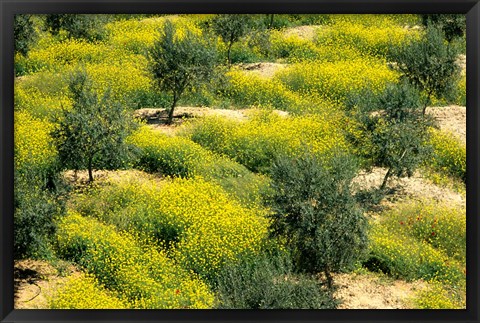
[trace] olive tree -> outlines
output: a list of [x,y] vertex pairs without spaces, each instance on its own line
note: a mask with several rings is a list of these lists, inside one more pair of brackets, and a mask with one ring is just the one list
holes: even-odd
[[227,45],[227,62],[230,66],[231,62],[231,51],[232,45],[236,42],[242,37],[247,34],[252,27],[253,19],[251,15],[241,14],[219,14],[213,18],[212,23],[212,27],[215,34],[219,35],[222,39]]
[[453,92],[456,81],[460,74],[460,68],[456,62],[458,54],[458,50],[450,44],[444,41],[443,33],[440,29],[430,25],[421,39],[415,39],[392,51],[392,60],[397,63],[395,68],[400,71],[403,79],[405,79],[423,93],[424,97],[424,101],[422,113],[424,115],[427,107],[432,101],[433,97],[442,98],[448,98]]
[[272,185],[274,193],[270,203],[273,211],[271,229],[272,235],[282,237],[291,251],[296,270],[300,272],[316,273],[321,272],[325,274],[328,288],[333,288],[332,273],[340,270],[351,265],[361,256],[367,245],[367,221],[351,193],[351,183],[357,171],[356,161],[349,155],[339,154],[331,158],[314,156],[310,154],[306,154],[297,158],[280,158],[274,164],[271,171]]
[[444,31],[445,38],[448,42],[452,42],[454,39],[463,37],[465,33],[466,27],[466,16],[461,14],[421,14],[422,23],[426,28],[430,25],[434,25],[442,29],[443,33]]
[[64,30],[69,38],[81,38],[94,41],[102,38],[104,33],[103,29],[103,25],[111,18],[107,15],[89,14],[46,14],[44,22],[44,28],[54,35],[59,34],[60,30]]
[[197,36],[187,29],[184,35],[180,35],[176,32],[176,28],[170,21],[166,21],[164,26],[153,45],[149,50],[150,69],[155,79],[160,90],[169,92],[172,97],[171,105],[168,112],[168,124],[172,124],[174,110],[179,99],[186,90],[199,83],[207,81],[213,74],[216,61],[216,51],[208,41],[203,37]]
[[356,122],[360,134],[361,142],[353,142],[361,147],[362,156],[372,164],[378,166],[386,167],[387,171],[379,190],[383,192],[388,181],[391,176],[403,177],[412,175],[415,170],[428,154],[428,148],[425,144],[429,137],[428,129],[432,124],[431,118],[423,114],[423,108],[418,90],[406,82],[398,84],[389,84],[383,92],[377,95],[367,91],[347,100],[347,105],[350,115]]
[[121,104],[111,100],[108,91],[103,96],[99,96],[93,87],[85,71],[77,71],[72,74],[69,84],[73,105],[70,109],[64,108],[55,123],[55,127],[51,134],[59,155],[59,160],[62,168],[77,170],[88,169],[89,183],[93,182],[93,169],[114,169],[124,167],[132,150],[125,142],[126,137],[135,129],[136,124]]
[[37,38],[38,36],[34,28],[33,22],[30,15],[22,14],[16,14],[14,18],[14,36],[15,42],[14,44],[16,53],[19,53],[25,56],[28,52],[30,48]]

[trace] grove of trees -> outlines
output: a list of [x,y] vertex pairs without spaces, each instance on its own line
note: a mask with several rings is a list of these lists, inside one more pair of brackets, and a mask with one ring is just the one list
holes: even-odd
[[[436,123],[435,111],[453,103],[458,108],[465,99],[465,74],[458,62],[465,50],[465,17],[458,15],[387,15],[378,16],[261,14],[171,15],[120,15],[50,14],[15,16],[15,228],[14,259],[32,259],[73,264],[81,273],[53,291],[48,308],[103,307],[92,295],[115,308],[330,309],[339,307],[339,280],[354,281],[349,275],[366,275],[370,281],[419,280],[428,287],[411,298],[415,308],[461,308],[465,306],[466,274],[465,210],[460,206],[451,210],[425,194],[421,201],[392,179],[416,176],[417,181],[465,200],[466,164],[465,143]],[[76,179],[81,171],[89,177],[87,183]],[[178,118],[180,108],[187,113]],[[156,120],[166,112],[166,120]]]

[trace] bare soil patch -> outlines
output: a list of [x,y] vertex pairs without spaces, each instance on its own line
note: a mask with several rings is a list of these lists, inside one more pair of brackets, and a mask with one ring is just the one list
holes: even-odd
[[464,143],[466,143],[466,107],[453,105],[442,107],[427,107],[426,112],[431,115],[437,120],[441,130],[444,131],[450,132],[453,134]]
[[297,36],[300,38],[307,40],[314,40],[316,36],[317,32],[323,26],[313,25],[308,25],[304,26],[301,26],[289,28],[285,29],[284,34],[286,36]]
[[[166,117],[167,113],[165,109],[148,109],[148,108],[136,110],[134,114],[136,117],[147,122],[147,123],[152,129],[160,131],[169,135],[174,135],[176,132],[185,121],[192,118],[199,118],[213,116],[223,117],[239,121],[243,121],[248,120],[249,113],[250,113],[255,109],[241,109],[237,110],[233,109],[216,109],[204,107],[176,107],[174,113],[174,122],[170,125],[166,125]],[[281,116],[288,116],[288,112],[277,110],[273,110],[273,112]]]
[[[154,180],[162,181],[162,178],[142,171],[133,169],[127,170],[93,170],[94,184],[104,183],[110,181],[119,181],[126,178]],[[88,179],[88,171],[84,170],[80,171],[77,171],[77,175],[73,170],[68,170],[63,173],[63,178],[75,188],[75,189],[80,190],[85,189],[89,186]]]
[[[460,193],[454,191],[448,188],[438,186],[423,177],[421,173],[417,171],[413,176],[399,179],[395,178],[390,178],[387,187],[390,192],[382,202],[383,207],[391,207],[396,203],[408,200],[416,200],[421,201],[427,198],[435,201],[463,207],[466,205],[466,197]],[[361,189],[366,189],[379,188],[387,171],[385,168],[375,167],[369,172],[363,171],[354,179],[354,183]]]
[[337,274],[334,278],[338,288],[334,296],[342,300],[342,304],[340,304],[339,309],[404,309],[413,308],[410,300],[417,291],[425,287],[424,281],[407,282],[400,280],[393,280],[373,274],[361,274],[353,273],[351,274]]
[[75,266],[68,264],[62,266],[62,273],[48,262],[28,259],[15,261],[14,266],[14,309],[44,309],[48,308],[48,297],[65,282],[67,277],[71,275],[79,275],[80,271]]
[[259,62],[261,63],[257,63],[243,64],[239,65],[240,68],[249,73],[255,74],[262,77],[266,78],[270,78],[274,76],[276,72],[283,69],[289,65],[287,64],[280,63],[264,62]]
[[[224,109],[215,109],[203,107],[176,107],[174,111],[174,126],[181,124],[183,120],[196,117],[215,116],[221,116],[240,120],[244,120],[247,118],[244,110]],[[134,116],[146,121],[150,124],[165,124],[167,120],[167,113],[166,109],[158,109],[147,108],[134,111]]]
[[466,55],[460,54],[462,55],[459,55],[457,60],[456,62],[460,67],[463,73],[464,72],[466,71]]

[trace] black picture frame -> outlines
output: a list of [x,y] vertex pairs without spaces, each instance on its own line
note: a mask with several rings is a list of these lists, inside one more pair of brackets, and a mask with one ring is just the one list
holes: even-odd
[[[1,185],[0,204],[1,216],[0,259],[0,316],[1,322],[111,322],[115,321],[128,322],[154,321],[159,322],[210,322],[214,321],[251,322],[369,322],[373,321],[384,322],[444,321],[459,322],[479,322],[478,278],[479,274],[478,239],[479,226],[478,217],[478,204],[480,200],[478,185],[480,124],[478,110],[480,106],[479,98],[480,6],[477,0],[305,0],[298,1],[288,0],[127,0],[120,1],[106,0],[37,0],[0,0],[1,32],[1,82],[0,181]],[[346,14],[361,13],[457,13],[466,14],[467,20],[467,243],[467,305],[465,310],[266,310],[262,311],[246,310],[14,310],[13,283],[13,155],[13,96],[14,80],[13,47],[13,20],[15,14],[42,14],[47,13],[217,13],[342,13]]]

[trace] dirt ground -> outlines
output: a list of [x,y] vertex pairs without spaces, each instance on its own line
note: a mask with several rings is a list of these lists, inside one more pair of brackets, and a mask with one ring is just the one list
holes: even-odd
[[467,60],[466,59],[466,55],[462,55],[461,53],[458,58],[457,63],[460,67],[463,73],[464,72],[466,71],[466,64]]
[[[390,178],[387,187],[393,194],[387,195],[383,203],[387,206],[406,200],[423,200],[426,198],[442,203],[457,205],[461,207],[466,205],[466,196],[462,194],[445,187],[441,187],[432,183],[432,182],[422,176],[421,172],[417,171],[413,176],[399,179],[395,178]],[[354,180],[354,184],[358,185],[360,189],[368,189],[380,187],[387,170],[385,168],[375,167],[370,171],[362,171]]]
[[264,62],[260,62],[262,63],[258,63],[244,64],[240,65],[240,68],[249,73],[255,74],[262,77],[266,78],[270,78],[274,76],[276,72],[283,69],[288,66],[288,64],[278,63]]
[[[139,118],[146,121],[147,123],[152,129],[157,130],[169,135],[174,135],[184,121],[193,118],[198,118],[210,116],[216,116],[223,117],[239,121],[243,121],[248,119],[248,116],[254,109],[242,109],[238,110],[232,109],[216,109],[204,107],[175,107],[174,120],[172,125],[166,125],[166,113],[164,109],[140,109],[135,111],[134,115]],[[281,116],[287,116],[288,112],[277,110],[273,110],[273,112]]]
[[307,25],[305,26],[300,26],[296,27],[288,28],[284,31],[284,35],[288,37],[289,36],[297,36],[300,38],[307,40],[314,40],[316,36],[318,29],[322,28],[322,26],[311,25]]
[[461,106],[451,105],[452,106],[438,107],[429,107],[426,109],[426,113],[430,114],[436,119],[439,124],[441,130],[444,131],[450,132],[453,134],[464,143],[466,143],[466,107]]
[[80,271],[72,265],[68,264],[60,264],[61,271],[45,261],[29,260],[20,260],[14,262],[14,309],[41,309],[48,308],[48,297],[58,288],[63,284],[68,276],[80,274]]
[[342,299],[342,303],[339,305],[339,309],[407,309],[413,307],[410,300],[417,291],[425,287],[425,283],[421,281],[407,282],[400,280],[394,280],[374,274],[354,274],[338,274],[334,276],[334,281],[339,286],[334,295],[337,298]]

